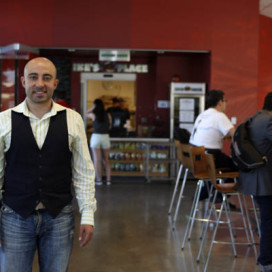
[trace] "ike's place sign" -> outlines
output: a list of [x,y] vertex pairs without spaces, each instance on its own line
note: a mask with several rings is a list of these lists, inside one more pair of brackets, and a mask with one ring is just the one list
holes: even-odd
[[146,64],[127,64],[107,63],[106,64],[100,63],[73,63],[73,64],[72,68],[73,72],[91,72],[95,73],[100,72],[109,72],[128,73],[148,73],[148,65]]

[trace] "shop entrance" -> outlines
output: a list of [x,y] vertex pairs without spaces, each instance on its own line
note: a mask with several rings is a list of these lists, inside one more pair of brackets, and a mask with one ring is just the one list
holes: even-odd
[[103,100],[106,109],[112,106],[112,102],[113,98],[117,98],[123,100],[123,106],[128,109],[130,116],[130,131],[135,131],[136,129],[135,119],[136,101],[136,74],[104,73],[81,73],[81,112],[85,123],[88,136],[90,136],[92,129],[92,122],[85,117],[85,113],[92,105],[94,100],[98,98]]

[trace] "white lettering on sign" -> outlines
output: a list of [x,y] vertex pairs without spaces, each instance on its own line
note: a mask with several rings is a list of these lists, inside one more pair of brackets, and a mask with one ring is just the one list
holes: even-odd
[[[114,72],[125,73],[148,73],[148,65],[144,64],[116,64],[116,65],[114,68]],[[103,67],[98,63],[73,63],[73,64],[72,68],[73,72],[104,72]]]
[[99,64],[93,64],[93,72],[99,72],[100,69]]
[[125,72],[126,65],[122,64],[119,64],[117,67],[117,72]]

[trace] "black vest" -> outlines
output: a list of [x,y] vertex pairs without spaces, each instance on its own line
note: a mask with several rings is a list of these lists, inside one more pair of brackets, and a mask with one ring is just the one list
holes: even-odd
[[12,121],[11,144],[9,149],[5,155],[6,164],[5,168],[3,202],[9,206],[16,212],[25,218],[33,213],[40,200],[53,218],[57,216],[64,206],[71,202],[72,198],[71,190],[72,176],[71,162],[72,154],[69,149],[68,132],[66,117],[66,110],[60,112],[50,118],[50,123],[44,143],[40,150],[34,137],[30,123],[29,118],[20,113],[12,111]]

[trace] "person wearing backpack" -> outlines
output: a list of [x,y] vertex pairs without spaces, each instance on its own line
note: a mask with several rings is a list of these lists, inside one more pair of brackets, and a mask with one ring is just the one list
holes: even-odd
[[[215,162],[216,168],[223,168],[227,171],[231,172],[233,171],[237,171],[237,168],[230,157],[221,151],[223,144],[222,142],[224,138],[231,138],[233,135],[235,130],[233,125],[225,113],[226,107],[226,101],[224,92],[221,90],[212,90],[207,93],[206,100],[206,105],[207,109],[198,116],[194,124],[193,130],[190,139],[190,144],[197,146],[204,146],[208,153],[213,154]],[[201,190],[200,200],[204,199],[208,197],[208,191],[206,187],[203,187],[202,192]],[[218,203],[222,198],[222,194],[218,195]],[[229,205],[234,208],[233,204]]]
[[263,109],[258,111],[253,117],[248,130],[249,136],[253,144],[260,154],[267,157],[267,163],[260,167],[246,171],[240,171],[238,181],[238,188],[241,193],[253,195],[259,207],[260,212],[261,224],[260,253],[258,260],[262,271],[272,271],[272,215],[271,211],[272,203],[272,91],[266,95],[264,102]]

